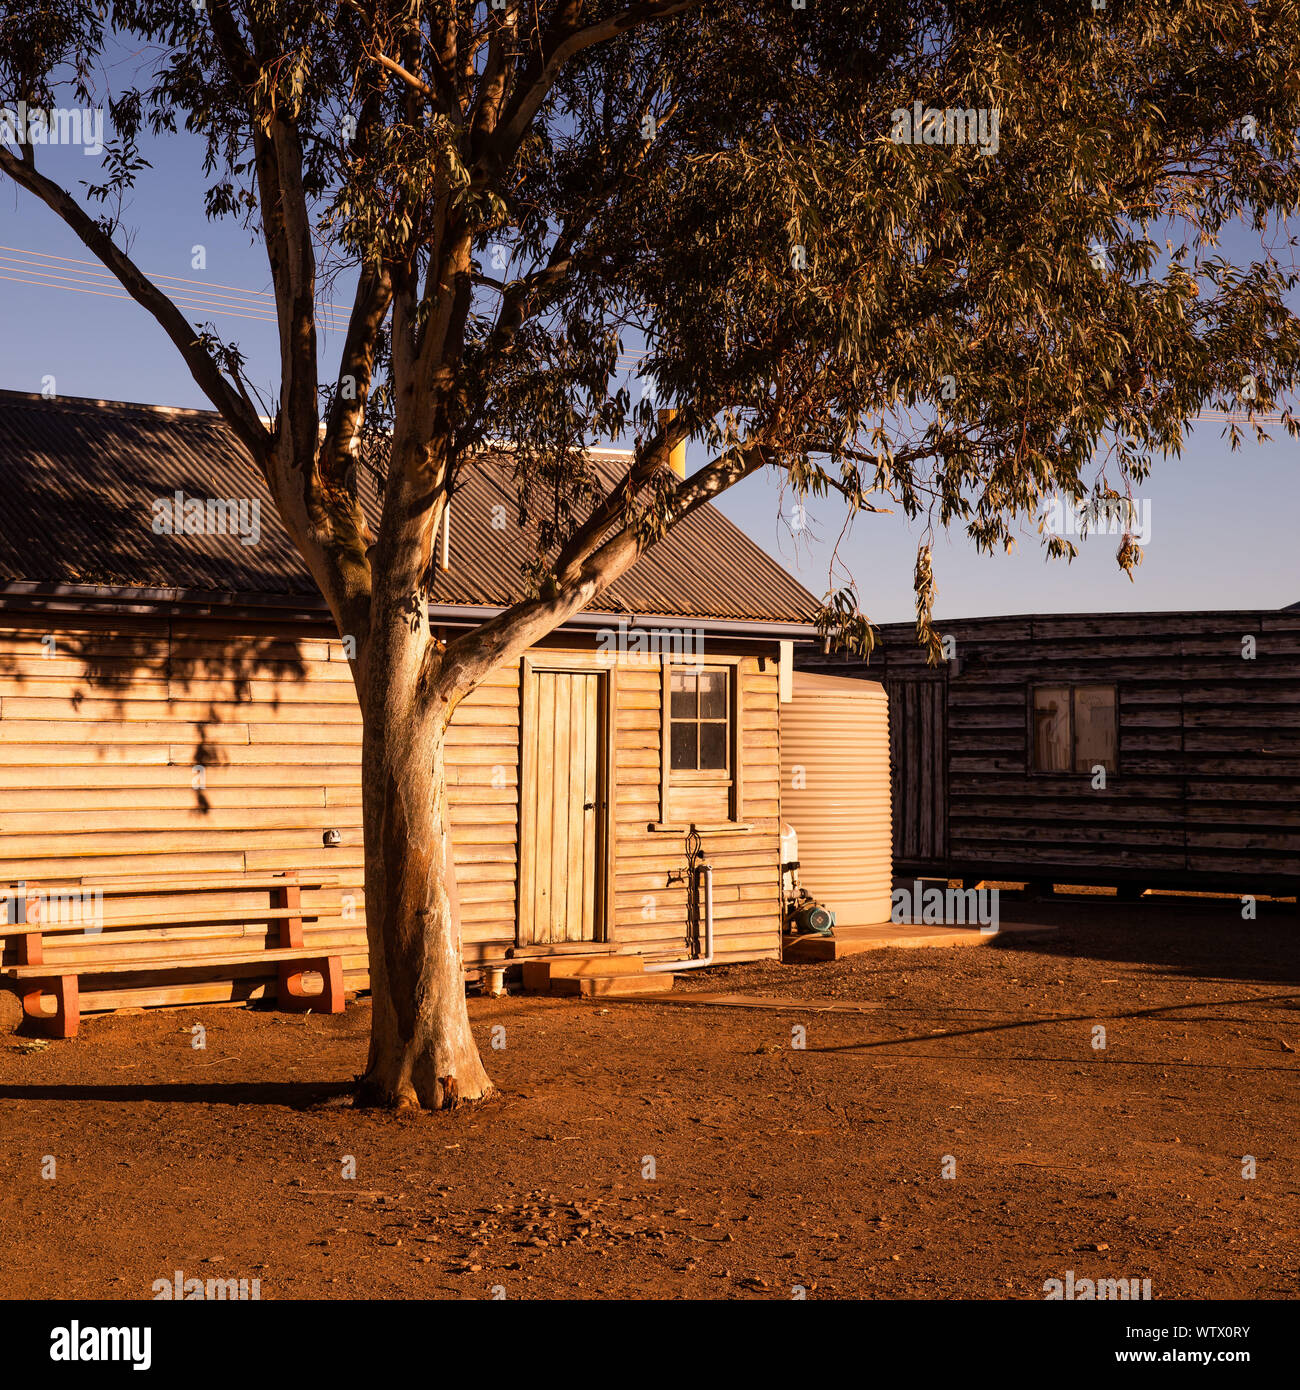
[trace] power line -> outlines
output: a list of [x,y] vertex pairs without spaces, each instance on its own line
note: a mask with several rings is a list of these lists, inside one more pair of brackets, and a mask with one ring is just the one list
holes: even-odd
[[[131,296],[93,288],[45,282],[28,277],[0,275],[0,279],[37,288],[48,288],[136,303]],[[235,317],[273,325],[277,320],[265,315],[242,313],[226,307],[207,304],[191,304],[177,299],[172,301],[177,308],[197,316],[206,315],[217,317]],[[326,324],[322,326],[325,331],[339,331]]]
[[[100,262],[0,244],[0,280],[133,302],[133,297],[121,291],[120,282]],[[275,324],[279,320],[274,296],[268,291],[252,290],[224,283],[146,272],[153,283],[166,291],[179,309]],[[326,331],[344,332],[349,306],[326,301],[320,305],[322,325]],[[646,349],[622,349],[618,356],[619,369],[635,369],[649,355]],[[12,269],[26,274],[5,274]]]
[[[116,281],[115,277],[98,261],[93,259],[64,257],[27,248],[19,248],[0,244],[0,251],[47,261],[55,261],[66,265],[85,266],[91,268],[85,273],[98,275]],[[267,300],[274,299],[269,291],[248,290],[242,287],[204,280],[198,280],[147,272],[154,281],[169,281],[173,283],[195,285],[205,289],[227,289],[241,295]],[[329,303],[324,306],[328,308],[345,310],[346,306]]]
[[[97,286],[72,283],[58,283],[48,280],[34,278],[31,274],[24,276],[0,275],[0,279],[35,287],[56,289],[114,299],[134,302],[131,295],[98,288]],[[227,305],[207,303],[192,303],[177,298],[172,300],[177,308],[191,310],[195,312],[211,312],[263,322],[274,323],[276,318],[263,314],[240,312]]]
[[[2,280],[123,300],[133,299],[121,291],[120,282],[100,262],[0,244],[0,270],[26,270],[27,275],[0,274]],[[168,291],[178,308],[209,312],[270,323],[279,321],[273,293],[217,282],[146,272],[152,282]],[[327,331],[343,331],[350,307],[329,301],[321,303],[322,322]],[[645,349],[622,349],[617,362],[621,369],[636,368],[649,354]],[[228,294],[215,293],[224,289]]]
[[[0,270],[19,271],[23,274],[0,274],[0,280],[130,301],[133,297],[120,291],[120,281],[93,262],[0,245],[0,251],[14,254],[0,254]],[[178,308],[194,312],[238,317],[273,324],[279,320],[273,296],[267,292],[161,274],[151,274],[150,278],[170,295]],[[340,316],[347,312],[342,306],[327,302],[320,306],[322,327],[327,331],[341,331]]]
[[[98,262],[0,244],[0,280],[131,302],[134,298],[121,290],[119,281]],[[274,324],[278,322],[278,313],[272,293],[219,283],[149,272],[152,282],[196,289],[176,289],[172,301],[178,309]],[[1190,418],[1190,423],[1248,424],[1284,424],[1280,411],[1250,416],[1238,412],[1204,411]],[[344,305],[324,301],[320,306],[324,331],[344,331],[337,319],[350,312]],[[623,369],[635,369],[650,355],[647,349],[620,349],[617,365]],[[26,271],[23,275],[4,274],[5,270]],[[229,294],[214,293],[225,289]]]
[[[106,282],[96,281],[78,282],[67,277],[56,276],[49,272],[28,270],[24,275],[0,275],[2,279],[39,288],[48,288],[134,302],[133,296],[100,287]],[[193,300],[176,295],[171,297],[171,301],[178,308],[196,313],[238,317],[273,324],[278,321],[274,314],[238,309],[232,304],[216,300]],[[322,316],[322,327],[327,331],[342,331],[328,316]],[[21,267],[5,266],[7,270]]]
[[1252,417],[1239,412],[1230,412],[1210,411],[1201,413],[1192,418],[1195,422],[1254,424],[1272,424],[1283,423],[1283,415],[1279,412],[1272,412],[1265,414],[1257,414]]

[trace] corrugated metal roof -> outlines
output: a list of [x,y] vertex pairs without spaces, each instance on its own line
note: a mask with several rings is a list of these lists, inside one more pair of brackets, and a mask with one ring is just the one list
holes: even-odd
[[[280,524],[260,475],[219,415],[207,412],[0,391],[0,581],[185,589],[244,594],[315,594],[314,584]],[[591,606],[597,612],[795,624],[811,622],[817,605],[811,594],[719,512],[706,506],[683,521]],[[451,569],[435,574],[434,604],[504,606],[524,595],[521,567],[534,552],[528,532],[518,528],[509,468],[499,457],[483,457],[467,468],[451,510]],[[237,535],[168,535],[153,532],[153,503],[180,491],[188,498],[258,499],[261,535],[257,545],[243,545]],[[612,478],[626,454],[594,450],[601,472]],[[363,498],[375,524],[374,496]]]

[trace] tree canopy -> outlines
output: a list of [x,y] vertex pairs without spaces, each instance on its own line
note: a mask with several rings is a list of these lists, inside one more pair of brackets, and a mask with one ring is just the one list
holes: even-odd
[[[620,524],[649,539],[683,512],[760,466],[782,468],[795,491],[839,492],[855,510],[877,493],[993,549],[1011,542],[1010,522],[1052,493],[1122,492],[1160,452],[1177,452],[1186,422],[1203,406],[1268,413],[1294,376],[1300,335],[1286,297],[1295,284],[1285,221],[1299,194],[1300,23],[1294,3],[1208,0],[1185,4],[855,3],[551,2],[373,4],[269,1],[53,3],[0,6],[0,100],[108,102],[113,135],[91,211],[55,206],[98,255],[121,246],[121,195],[146,174],[138,144],[144,133],[191,132],[206,150],[208,215],[244,217],[265,236],[279,305],[282,379],[269,384],[277,424],[264,428],[237,347],[168,322],[199,383],[258,456],[290,448],[306,484],[297,529],[356,572],[335,589],[364,597],[368,545],[351,475],[363,441],[398,439],[445,462],[434,489],[454,484],[456,461],[491,440],[514,446],[521,508],[541,525],[538,591],[556,594]],[[351,318],[337,373],[320,363],[316,313],[321,284],[355,280]],[[629,432],[642,448],[626,487],[608,499],[579,451],[583,441]],[[146,42],[155,59],[133,85],[109,93],[96,65],[111,28]],[[997,146],[944,141],[943,111],[994,113]],[[705,442],[711,462],[683,485],[659,469],[667,447],[685,435]],[[626,344],[643,345],[655,396],[629,391],[617,368]],[[1242,265],[1221,254],[1219,236],[1236,219],[1260,237],[1259,255]],[[30,144],[3,155],[9,175],[52,203]],[[898,112],[938,110],[941,123],[900,142]],[[665,439],[654,406],[679,409]],[[161,295],[127,284],[156,313]]]

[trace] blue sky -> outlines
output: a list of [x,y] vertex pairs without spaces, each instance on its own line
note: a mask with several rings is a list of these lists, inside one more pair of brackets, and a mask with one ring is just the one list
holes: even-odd
[[[1115,564],[1116,537],[1086,539],[1074,564],[1046,561],[1036,534],[1028,525],[1014,554],[982,557],[960,531],[934,536],[939,618],[1031,612],[1081,612],[1274,607],[1300,601],[1300,444],[1278,429],[1269,444],[1246,441],[1232,454],[1218,424],[1196,426],[1182,457],[1158,461],[1152,477],[1136,495],[1150,505],[1151,539],[1133,582]],[[51,376],[58,394],[207,407],[169,341],[141,308],[110,294],[93,294],[0,278],[0,387],[37,392]],[[264,254],[250,235],[233,222],[209,223],[202,213],[202,173],[191,143],[178,139],[146,149],[155,167],[145,173],[123,220],[132,233],[131,253],[147,273],[206,284],[266,292],[270,288]],[[785,521],[779,479],[750,479],[720,503],[722,510],[818,595],[827,589],[827,568],[844,520],[844,510],[831,499],[809,504],[809,533],[796,543]],[[840,581],[852,575],[866,613],[875,622],[907,620],[913,615],[911,576],[921,528],[900,515],[862,515],[839,545]],[[0,277],[28,277],[31,252],[89,262],[89,253],[36,198],[0,182]],[[257,382],[272,383],[276,355],[272,324],[222,313],[211,316],[222,335],[241,344]],[[43,151],[40,167],[65,183],[97,178],[99,161],[70,149]],[[47,263],[54,271],[78,280],[95,266]],[[340,339],[328,334],[322,360],[329,364]],[[205,268],[192,266],[196,245],[204,248]],[[688,468],[705,461],[698,447],[688,455]]]

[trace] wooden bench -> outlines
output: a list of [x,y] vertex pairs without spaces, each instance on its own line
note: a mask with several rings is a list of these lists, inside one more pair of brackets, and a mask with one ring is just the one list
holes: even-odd
[[[80,977],[179,971],[216,970],[235,965],[274,963],[278,977],[280,1008],[342,1013],[344,998],[341,956],[304,946],[302,922],[336,914],[302,909],[301,889],[325,887],[337,879],[303,879],[294,873],[264,875],[157,876],[126,878],[91,878],[45,885],[26,883],[23,893],[0,889],[0,938],[15,938],[19,963],[0,969],[0,974],[19,982],[24,1013],[50,1026],[55,1037],[75,1037],[80,1015]],[[250,890],[269,893],[269,907],[167,909],[161,912],[143,907],[86,924],[84,909],[87,896],[98,906],[110,898],[141,898]],[[192,951],[195,941],[231,940],[230,926],[264,921],[278,924],[280,946]],[[94,944],[100,950],[76,961],[46,962],[46,939],[58,935],[60,944]],[[114,947],[182,940],[186,941],[185,954],[113,955]],[[42,921],[44,905],[51,901],[80,903],[82,921]],[[324,979],[323,993],[308,996],[301,988],[305,971],[318,971]],[[51,1016],[40,1008],[45,993],[54,994],[55,1010]]]

